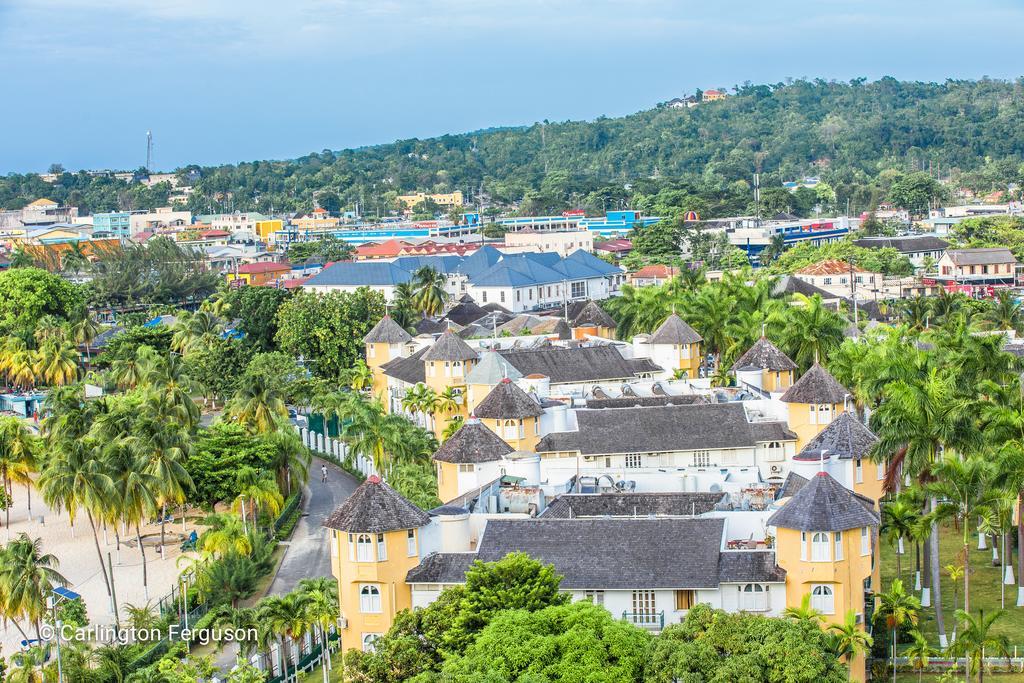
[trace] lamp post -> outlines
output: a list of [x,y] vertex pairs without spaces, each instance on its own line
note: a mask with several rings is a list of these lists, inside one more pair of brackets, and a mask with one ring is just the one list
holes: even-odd
[[47,607],[51,610],[55,628],[56,651],[58,674],[58,683],[63,683],[61,653],[60,642],[61,638],[62,622],[58,620],[56,611],[57,605],[66,600],[80,599],[80,595],[66,588],[58,586],[52,590],[50,596],[47,597]]

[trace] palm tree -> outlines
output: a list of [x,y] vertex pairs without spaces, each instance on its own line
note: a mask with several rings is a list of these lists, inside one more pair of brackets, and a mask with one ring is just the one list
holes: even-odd
[[926,483],[925,488],[934,497],[942,501],[932,512],[932,518],[937,521],[953,519],[962,530],[963,544],[962,558],[964,574],[964,611],[970,611],[970,572],[969,557],[970,521],[976,517],[979,509],[985,508],[992,498],[992,482],[995,472],[994,464],[981,455],[972,455],[962,459],[948,452],[930,471],[935,480]]
[[91,360],[91,352],[90,345],[100,333],[100,326],[92,316],[85,312],[72,325],[71,331],[73,341],[77,344],[85,347],[87,359]]
[[684,305],[685,318],[703,338],[706,350],[716,357],[716,367],[719,363],[721,355],[728,346],[728,325],[735,311],[736,301],[720,288],[711,286],[702,289]]
[[817,625],[821,622],[822,613],[810,606],[811,597],[809,593],[803,596],[799,607],[787,607],[783,612],[783,616],[797,622],[806,624]]
[[288,667],[289,657],[285,646],[288,638],[296,643],[308,631],[309,624],[304,613],[306,604],[309,599],[307,595],[297,592],[284,595],[274,595],[268,596],[261,601],[258,608],[259,617],[273,633],[277,634],[281,649],[281,662],[284,674],[284,680],[288,680]]
[[832,624],[828,627],[835,639],[836,653],[839,658],[851,659],[861,653],[869,651],[873,642],[871,636],[862,629],[858,624],[855,612],[851,610],[846,613],[843,623],[839,624]]
[[796,294],[790,307],[780,314],[774,322],[780,325],[781,332],[780,339],[783,349],[802,370],[806,370],[816,361],[824,363],[842,343],[847,324],[839,314],[825,307],[820,296],[816,294],[810,298],[801,294]]
[[368,388],[372,385],[373,377],[373,373],[364,361],[360,357],[347,372],[347,382],[352,391],[361,392]]
[[[407,390],[401,401],[401,405],[403,409],[413,414],[418,414],[432,418],[438,407],[439,402],[439,398],[436,392],[430,387],[423,383],[417,383]],[[431,426],[428,422],[426,426]]]
[[308,475],[308,469],[312,460],[311,452],[303,444],[297,432],[289,427],[283,427],[279,425],[277,430],[270,434],[269,439],[275,448],[275,458],[269,465],[277,474],[278,487],[283,495],[290,495],[296,487],[300,487],[306,482]]
[[31,646],[27,650],[12,654],[11,661],[18,667],[10,671],[6,679],[7,683],[43,683],[46,679],[44,675],[44,667],[50,656],[51,647],[47,644]]
[[196,313],[186,317],[179,318],[174,325],[174,333],[171,343],[171,348],[185,356],[207,347],[221,335],[224,329],[223,321],[216,315],[209,311],[200,310]]
[[913,528],[918,522],[920,518],[919,510],[911,504],[905,500],[898,500],[884,505],[882,509],[882,533],[896,549],[896,568],[897,578],[901,578],[901,558],[904,553],[904,539],[911,536]]
[[166,510],[168,505],[181,505],[185,502],[187,492],[193,488],[193,480],[183,465],[190,451],[191,437],[186,429],[172,422],[156,421],[144,415],[137,424],[132,436],[146,464],[146,473],[154,477],[156,485],[156,501],[160,508],[161,549],[165,543]]
[[[911,377],[890,382],[883,393],[883,400],[871,417],[871,424],[879,439],[874,448],[875,457],[888,460],[887,483],[891,486],[904,473],[923,482],[931,478],[931,470],[943,449],[969,450],[980,438],[974,424],[972,401],[957,396],[954,379],[933,368],[929,368]],[[930,589],[934,592],[933,601],[940,644],[945,645],[946,639],[941,603],[938,522],[931,518],[931,534],[927,546],[931,574]],[[928,514],[938,505],[934,498],[928,498]]]
[[6,545],[0,552],[0,614],[13,621],[23,619],[34,624],[37,638],[41,638],[40,631],[41,621],[46,609],[47,600],[55,585],[68,586],[68,581],[57,570],[60,561],[53,555],[43,553],[41,539],[32,539],[22,532],[17,538]]
[[190,429],[198,423],[200,412],[192,396],[196,384],[188,374],[186,363],[180,356],[169,354],[155,360],[148,368],[144,381],[163,401],[151,399],[147,402],[147,407],[151,412],[155,411],[163,418],[175,418]]
[[254,641],[247,638],[237,638],[238,648],[236,659],[237,663],[245,662],[260,643],[259,633],[266,630],[259,617],[258,611],[252,607],[235,608],[228,605],[222,605],[216,609],[212,624],[214,628],[230,629],[247,636],[251,633],[257,633],[257,637]]
[[45,502],[53,509],[66,509],[72,526],[78,509],[85,510],[94,539],[94,544],[109,599],[112,595],[110,581],[98,539],[97,517],[102,519],[113,504],[116,491],[112,479],[108,474],[104,464],[97,456],[97,449],[91,440],[82,438],[69,440],[59,439],[53,445],[50,457],[41,471],[38,484]]
[[289,415],[280,388],[272,384],[268,377],[254,376],[238,390],[227,406],[227,415],[252,432],[264,434],[274,431],[277,427],[278,418],[286,419]]
[[406,455],[408,444],[403,438],[405,425],[409,423],[403,416],[375,411],[366,417],[364,422],[354,429],[355,433],[350,446],[352,455],[366,457],[371,460],[377,472],[383,474],[387,472],[394,457]]
[[912,331],[923,331],[928,326],[931,313],[931,309],[929,299],[923,296],[918,296],[901,300],[899,306],[903,322],[909,326]]
[[231,554],[247,556],[253,552],[253,541],[239,517],[231,514],[215,514],[208,517],[206,521],[210,526],[200,536],[197,543],[197,550],[207,557],[221,557]]
[[[30,485],[31,481],[30,475],[37,467],[36,453],[37,449],[36,439],[30,432],[24,423],[16,417],[0,417],[0,482],[9,499],[13,499],[12,483],[16,481]],[[10,523],[10,504],[5,509],[5,526],[9,531]]]
[[984,313],[983,324],[987,329],[1002,330],[1013,330],[1018,334],[1024,333],[1024,309],[1018,301],[1015,295],[1010,290],[999,290],[991,302],[992,306]]
[[920,603],[916,598],[905,591],[902,580],[894,579],[888,592],[880,593],[878,607],[875,614],[875,620],[884,620],[887,629],[892,635],[893,680],[895,681],[895,664],[898,630],[907,625],[917,626],[918,620],[918,613],[920,609]]
[[608,311],[617,322],[616,333],[619,339],[627,340],[640,333],[652,332],[669,316],[672,303],[664,287],[634,287],[627,284],[622,287],[621,296],[609,300]]
[[73,345],[66,341],[54,339],[47,339],[41,345],[37,353],[32,371],[37,378],[45,384],[59,386],[70,384],[78,379],[80,357]]
[[134,526],[142,563],[142,576],[145,599],[149,600],[148,585],[148,570],[144,544],[141,533],[141,525],[146,516],[159,510],[158,498],[162,483],[148,471],[149,463],[145,457],[140,457],[136,444],[131,437],[122,437],[111,442],[104,446],[104,460],[110,469],[115,486],[116,493],[112,500],[108,514],[111,520],[120,520],[129,528]]
[[273,477],[264,475],[262,471],[247,467],[240,471],[236,477],[238,484],[239,495],[232,504],[232,510],[241,514],[244,528],[246,520],[246,511],[255,528],[259,512],[264,510],[275,516],[279,514],[283,506],[284,500]]
[[912,642],[909,647],[904,650],[904,654],[912,668],[917,669],[919,676],[919,683],[923,677],[923,671],[928,665],[931,657],[939,653],[929,645],[927,639],[916,629],[910,632]]
[[460,415],[453,415],[445,427],[442,433],[441,438],[442,441],[446,441],[452,437],[465,423],[465,419]]
[[325,577],[299,580],[298,590],[308,595],[308,600],[305,606],[306,617],[312,626],[319,631],[318,637],[322,647],[321,652],[321,665],[323,669],[324,683],[328,681],[328,671],[332,666],[327,630],[330,625],[337,622],[339,614],[338,585],[336,579]]
[[1006,635],[993,633],[992,625],[1005,614],[1002,610],[995,610],[986,616],[984,610],[980,610],[977,617],[963,610],[957,610],[955,614],[960,626],[960,633],[957,639],[948,649],[951,655],[965,657],[968,662],[968,681],[970,673],[977,672],[979,683],[984,680],[984,666],[983,661],[987,652],[1009,658],[1008,639]]
[[152,347],[142,345],[137,348],[134,356],[116,360],[111,364],[111,372],[113,380],[119,389],[125,390],[134,388],[143,382],[153,365],[158,360],[158,354]]
[[428,316],[438,315],[443,311],[449,297],[445,287],[447,283],[446,275],[429,266],[423,266],[414,272],[412,281],[415,292],[414,302],[418,310]]

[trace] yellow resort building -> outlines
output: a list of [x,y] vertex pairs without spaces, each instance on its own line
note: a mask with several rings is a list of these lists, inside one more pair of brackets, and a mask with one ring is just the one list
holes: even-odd
[[646,341],[650,348],[651,360],[666,370],[674,372],[678,370],[683,377],[691,379],[698,378],[702,362],[702,354],[701,347],[703,339],[695,330],[673,312],[665,321]]
[[784,353],[770,341],[763,336],[732,364],[732,370],[739,382],[751,385],[770,394],[786,392],[794,384],[797,365]]
[[820,364],[816,363],[778,399],[788,405],[788,426],[797,436],[797,450],[801,449],[830,424],[837,417],[845,411],[845,404],[850,395],[849,391],[844,387]]
[[440,395],[451,389],[456,399],[456,405],[453,410],[437,411],[434,415],[435,436],[440,437],[451,420],[458,414],[464,419],[468,417],[466,398],[466,377],[479,359],[479,354],[450,329],[442,334],[422,356],[426,385]]
[[324,526],[330,530],[332,571],[338,582],[341,615],[340,622],[341,648],[346,649],[372,647],[373,642],[390,628],[397,613],[412,606],[410,589],[405,579],[408,572],[420,563],[420,529],[430,523],[430,516],[396,492],[376,475],[370,475],[344,503],[325,519]]
[[413,207],[427,200],[433,201],[436,205],[447,207],[463,205],[463,196],[461,191],[456,191],[451,193],[441,193],[429,194],[421,192],[398,196],[396,200],[408,208]]
[[390,361],[405,356],[405,347],[412,339],[411,335],[389,316],[385,315],[370,331],[364,338],[366,362],[372,373],[373,379],[372,391],[375,396],[383,397],[387,390],[387,380],[383,371],[382,366]]
[[[786,607],[800,607],[806,596],[810,596],[810,606],[821,614],[824,629],[833,624],[843,624],[848,613],[853,613],[861,627],[865,625],[865,593],[869,589],[873,570],[876,533],[880,520],[872,502],[857,496],[823,470],[811,477],[767,522],[776,529],[776,564],[786,571]],[[849,662],[851,680],[865,681],[865,657],[860,653]]]
[[473,415],[480,419],[488,429],[499,436],[515,451],[534,452],[540,437],[540,417],[543,413],[541,406],[522,389],[507,377],[500,381],[474,409]]
[[614,339],[617,326],[613,318],[594,301],[588,301],[571,322],[572,338],[581,340],[590,337],[596,337],[604,339]]
[[482,485],[501,477],[503,457],[513,453],[513,448],[475,417],[471,417],[432,455],[437,469],[438,487],[438,497],[444,504],[477,489]]

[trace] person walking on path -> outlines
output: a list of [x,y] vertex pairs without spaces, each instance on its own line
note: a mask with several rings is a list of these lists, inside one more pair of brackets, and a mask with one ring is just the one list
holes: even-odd
[[327,483],[328,479],[328,472],[327,468],[325,464],[321,464],[322,477],[321,482],[323,483]]

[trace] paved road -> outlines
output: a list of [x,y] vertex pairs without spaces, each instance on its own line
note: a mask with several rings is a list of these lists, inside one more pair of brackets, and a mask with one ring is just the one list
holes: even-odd
[[[293,589],[301,579],[310,577],[331,576],[330,544],[326,529],[322,525],[323,520],[351,495],[359,483],[355,478],[334,465],[315,457],[310,468],[310,481],[305,490],[304,510],[292,536],[277,574],[269,590],[269,594],[283,594]],[[325,463],[328,469],[328,480],[326,484],[321,483],[321,466]]]
[[[285,541],[285,555],[267,594],[284,594],[293,589],[302,578],[331,576],[330,544],[326,529],[322,527],[323,520],[349,497],[359,484],[357,480],[333,464],[314,457],[310,469],[310,483],[305,489],[303,516],[299,520],[289,542]],[[216,664],[226,674],[235,663],[236,647],[228,644],[215,657]],[[321,464],[328,467],[328,480],[327,484],[321,484]]]

